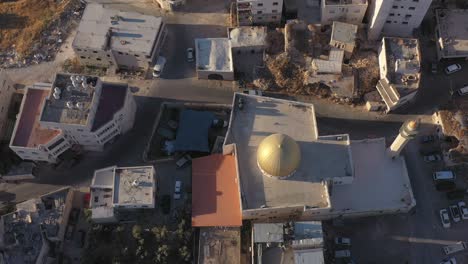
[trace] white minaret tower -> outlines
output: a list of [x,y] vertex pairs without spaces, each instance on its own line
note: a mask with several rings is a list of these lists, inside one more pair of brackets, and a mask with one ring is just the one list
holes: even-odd
[[397,137],[391,145],[387,150],[388,155],[393,159],[398,156],[408,142],[412,139],[416,137],[419,132],[419,121],[411,120],[407,120],[402,126],[399,131],[400,131],[399,135]]

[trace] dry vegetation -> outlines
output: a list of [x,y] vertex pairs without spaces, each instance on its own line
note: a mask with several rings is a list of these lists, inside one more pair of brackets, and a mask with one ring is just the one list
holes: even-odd
[[17,1],[13,1],[0,3],[0,53],[15,46],[17,52],[24,55],[28,55],[32,50],[34,43],[38,41],[44,31],[51,22],[59,18],[62,13],[71,1],[72,0],[65,0],[61,1],[53,0],[21,0]]

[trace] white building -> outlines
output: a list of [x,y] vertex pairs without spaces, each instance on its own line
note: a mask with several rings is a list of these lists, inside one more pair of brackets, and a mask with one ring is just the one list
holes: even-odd
[[0,70],[0,141],[6,139],[6,135],[8,128],[8,113],[13,94],[15,90],[14,85],[12,81],[4,70]]
[[237,18],[238,26],[259,25],[279,24],[281,21],[283,4],[283,0],[237,0]]
[[[404,158],[397,155],[391,155],[387,152],[384,138],[360,140],[351,140],[347,134],[323,136],[319,136],[313,105],[291,101],[236,93],[233,102],[233,107],[223,150],[223,155],[235,157],[237,165],[228,170],[236,170],[240,183],[232,182],[232,189],[240,185],[242,219],[278,221],[282,219],[320,220],[342,217],[354,217],[407,212],[416,205],[408,175]],[[417,123],[410,128],[417,133]]]
[[343,22],[354,24],[361,24],[366,12],[368,4],[367,0],[321,0],[321,24],[330,24],[334,21],[338,21]]
[[421,57],[418,39],[391,38],[385,37],[382,40],[382,44],[379,50],[379,57],[380,79],[377,84],[376,88],[385,103],[387,108],[387,112],[391,111],[411,101],[418,91],[421,75]]
[[344,50],[344,54],[346,58],[350,58],[353,52],[355,46],[358,27],[357,25],[347,23],[339,22],[334,21],[332,25],[332,32],[330,42],[330,46],[340,49]]
[[93,151],[102,151],[105,145],[120,134],[126,133],[133,127],[136,111],[136,104],[127,84],[110,83],[102,82],[98,77],[81,76],[66,74],[57,74],[53,84],[36,84],[26,89],[25,96],[23,100],[10,144],[10,148],[19,156],[25,160],[44,161],[53,163],[58,161],[59,156],[74,145],[80,145],[83,149]]
[[468,9],[437,9],[436,12],[437,25],[436,29],[437,49],[439,59],[462,58],[468,59],[468,32],[465,27],[468,23]]
[[92,211],[92,220],[97,223],[110,223],[117,222],[125,217],[124,212],[130,212],[135,209],[155,208],[156,182],[154,166],[122,167],[113,166],[95,171],[93,179],[90,188],[90,207]]
[[368,31],[368,38],[372,40],[376,40],[383,36],[390,36],[407,37],[412,36],[413,30],[419,27],[433,0],[409,0],[405,1],[397,0],[374,0],[369,4]]
[[102,67],[106,68],[114,65],[118,69],[137,71],[144,71],[156,61],[165,38],[166,34],[165,24],[161,17],[156,17],[133,12],[127,12],[105,8],[99,4],[88,4],[84,12],[77,32],[72,44],[74,50],[82,64],[90,66]]
[[195,47],[196,65],[197,77],[200,79],[233,80],[234,80],[234,69],[232,56],[231,43],[228,38],[205,38],[201,39],[195,39]]

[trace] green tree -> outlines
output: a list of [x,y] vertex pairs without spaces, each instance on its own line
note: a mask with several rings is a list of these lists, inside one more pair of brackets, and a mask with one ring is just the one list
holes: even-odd
[[168,245],[163,244],[156,250],[154,259],[154,263],[158,264],[163,263],[167,263],[167,261],[169,254],[169,249]]
[[89,223],[91,223],[92,214],[92,210],[87,208],[86,207],[83,211],[84,219]]
[[178,253],[179,251],[179,256],[181,260],[186,262],[190,261],[191,254],[187,246],[181,246],[183,247],[179,248]]
[[159,226],[151,228],[151,231],[154,235],[157,241],[162,241],[166,239],[167,239],[168,234],[168,230],[166,226],[157,227]]
[[141,226],[137,225],[134,225],[132,229],[132,236],[136,239],[141,239],[142,230]]

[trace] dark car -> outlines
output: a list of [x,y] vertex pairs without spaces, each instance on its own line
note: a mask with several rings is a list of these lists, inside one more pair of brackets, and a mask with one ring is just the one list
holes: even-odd
[[73,208],[70,213],[69,220],[69,224],[73,225],[77,223],[79,218],[80,210],[79,208]]
[[452,181],[438,181],[436,184],[436,190],[442,192],[450,192],[455,191],[456,187],[455,183]]
[[431,71],[433,74],[437,74],[438,70],[438,64],[436,62],[432,62],[434,63],[431,63]]
[[81,249],[82,248],[83,248],[85,244],[86,238],[86,232],[83,230],[78,230],[78,232],[80,235],[80,242],[79,240],[80,244],[79,243]]
[[464,198],[466,191],[461,189],[457,189],[453,191],[451,191],[446,194],[448,199],[451,200],[459,200]]
[[426,135],[421,138],[421,143],[430,143],[435,141],[436,140],[436,136],[434,135]]

